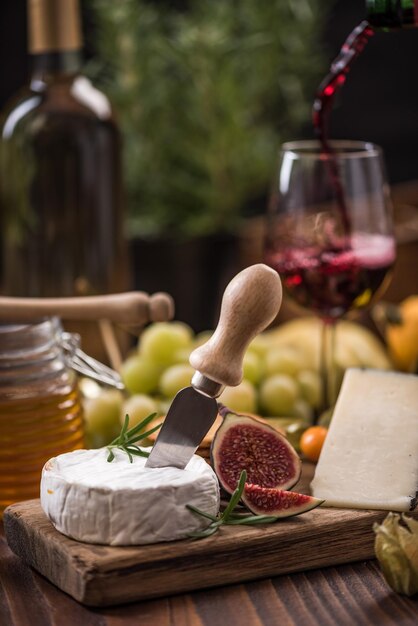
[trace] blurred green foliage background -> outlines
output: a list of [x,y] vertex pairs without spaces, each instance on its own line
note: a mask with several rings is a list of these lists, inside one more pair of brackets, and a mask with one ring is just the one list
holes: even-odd
[[324,70],[324,61],[321,55],[322,24],[331,1],[317,0],[191,0],[180,9],[169,2],[150,3],[143,0],[90,0],[95,22],[97,54],[89,66],[90,73],[111,98],[118,115],[124,138],[124,154],[130,235],[153,236],[163,234],[182,238],[233,230],[241,219],[260,210],[274,174],[277,150],[282,140],[298,138],[309,125],[313,94]]

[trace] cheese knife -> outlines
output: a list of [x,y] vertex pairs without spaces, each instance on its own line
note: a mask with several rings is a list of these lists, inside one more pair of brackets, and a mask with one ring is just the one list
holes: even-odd
[[217,397],[221,394],[225,386],[237,386],[242,380],[243,374],[242,367],[243,357],[250,341],[270,324],[279,312],[282,299],[282,290],[280,278],[274,270],[263,264],[255,264],[245,269],[235,276],[225,289],[222,301],[219,321],[216,330],[210,339],[191,353],[189,361],[195,371],[191,381],[191,386],[180,390],[174,398],[146,464],[147,467],[159,467],[172,466],[182,469],[186,466],[216,418],[218,411]]

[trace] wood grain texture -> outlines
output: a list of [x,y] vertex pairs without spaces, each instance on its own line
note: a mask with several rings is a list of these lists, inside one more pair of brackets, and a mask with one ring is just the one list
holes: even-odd
[[362,562],[246,583],[135,603],[123,606],[94,609],[83,606],[61,591],[27,566],[8,549],[0,524],[0,626],[148,626],[152,624],[160,626],[292,626],[398,626],[415,626],[418,622],[418,599],[407,598],[392,592],[385,582],[376,561]]
[[138,291],[98,296],[69,297],[61,298],[20,298],[0,296],[0,320],[31,321],[37,317],[47,315],[56,315],[63,319],[96,321],[101,318],[128,325],[142,326],[151,321],[166,321],[172,319],[174,312],[174,303],[172,297],[162,291],[151,295],[145,292]]
[[[79,601],[89,606],[106,606],[239,582],[249,581],[277,575],[374,558],[374,543],[373,522],[382,520],[386,515],[386,511],[359,511],[336,509],[315,509],[302,516],[259,527],[223,527],[216,535],[200,541],[189,540],[138,547],[111,547],[86,544],[74,541],[57,532],[42,511],[38,499],[10,506],[5,513],[5,523],[8,542],[14,552],[62,589]],[[312,466],[305,467],[300,491],[306,491]]]
[[223,385],[236,386],[241,382],[243,374],[242,369],[242,361],[247,347],[251,340],[274,320],[278,313],[282,302],[282,288],[280,279],[277,273],[265,264],[255,264],[245,269],[235,276],[227,286],[224,293],[221,306],[220,317],[216,330],[207,342],[193,351],[190,356],[190,363],[194,369],[210,379]]

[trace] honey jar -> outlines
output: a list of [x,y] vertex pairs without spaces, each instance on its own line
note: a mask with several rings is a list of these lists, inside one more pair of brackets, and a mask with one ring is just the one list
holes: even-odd
[[5,507],[14,502],[38,497],[41,472],[44,463],[53,456],[83,447],[83,417],[76,375],[69,362],[63,340],[65,336],[58,317],[44,318],[36,323],[0,324],[0,517]]

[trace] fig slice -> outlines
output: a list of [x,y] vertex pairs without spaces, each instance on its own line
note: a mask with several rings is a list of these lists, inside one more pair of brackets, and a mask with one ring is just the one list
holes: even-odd
[[246,483],[242,497],[242,501],[251,512],[257,515],[270,515],[282,518],[294,516],[308,511],[322,504],[324,501],[311,496],[289,491],[279,489],[262,487],[258,485]]
[[212,465],[222,487],[227,493],[232,494],[237,486],[242,469],[247,471],[247,483],[254,484],[264,488],[287,490],[298,482],[301,472],[301,460],[292,446],[282,434],[272,427],[252,417],[233,413],[224,407],[220,411],[224,418],[222,423],[216,433],[211,446],[211,455]]

